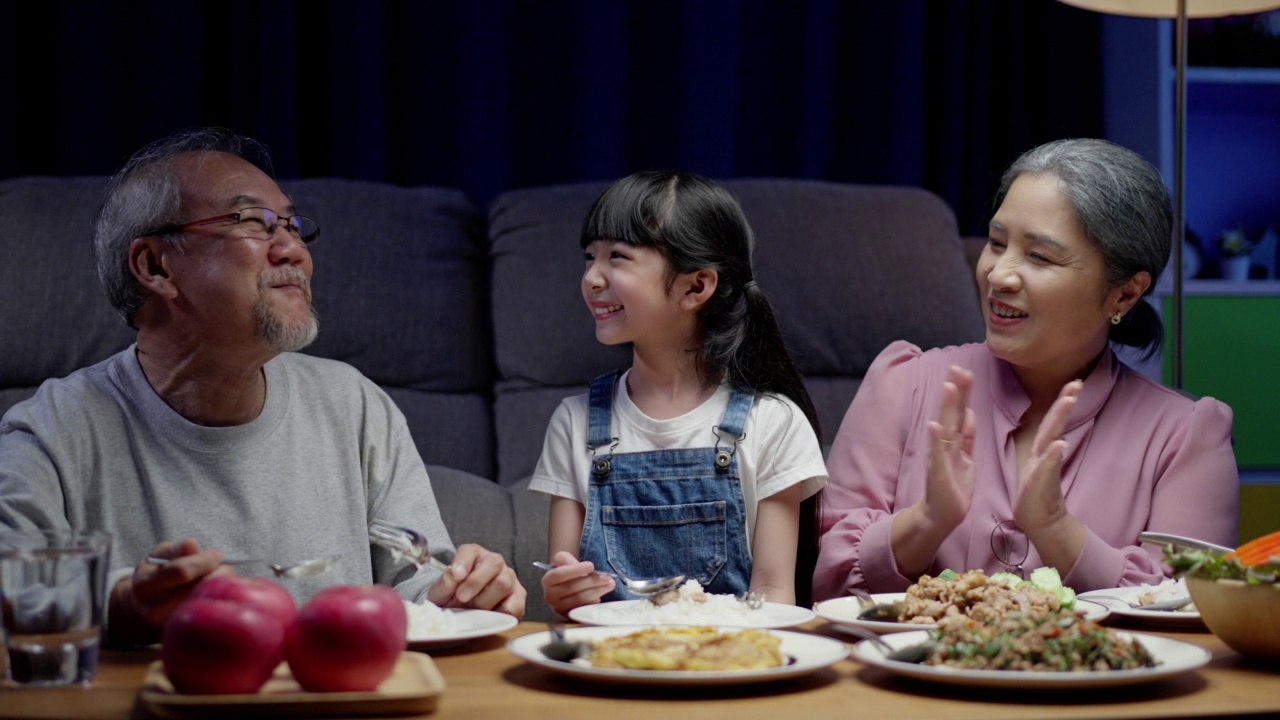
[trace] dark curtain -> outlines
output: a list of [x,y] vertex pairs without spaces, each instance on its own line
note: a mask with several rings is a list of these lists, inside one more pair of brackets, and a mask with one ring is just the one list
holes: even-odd
[[1002,168],[1021,151],[1056,137],[1101,135],[1099,16],[1050,0],[523,0],[151,0],[19,0],[0,5],[0,176],[110,174],[139,146],[184,126],[227,126],[268,143],[280,178],[330,176],[461,188],[482,206],[506,189],[554,183],[612,179],[642,168],[677,168],[717,177],[800,177],[849,182],[922,186],[937,192],[956,209],[962,233],[985,233],[991,195]]

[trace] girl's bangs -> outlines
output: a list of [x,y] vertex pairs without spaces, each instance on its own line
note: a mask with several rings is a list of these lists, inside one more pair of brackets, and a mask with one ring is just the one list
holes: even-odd
[[654,188],[622,180],[609,188],[597,200],[584,222],[581,238],[582,248],[597,240],[606,239],[634,246],[663,246],[658,226]]

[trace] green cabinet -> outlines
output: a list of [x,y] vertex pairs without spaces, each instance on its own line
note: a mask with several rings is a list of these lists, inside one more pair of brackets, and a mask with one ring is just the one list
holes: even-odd
[[[1184,294],[1183,312],[1183,383],[1185,391],[1198,396],[1211,396],[1228,404],[1234,410],[1234,434],[1237,462],[1241,468],[1280,468],[1280,376],[1280,289],[1272,289],[1277,283],[1257,281],[1242,284],[1255,291],[1247,294],[1210,294],[1214,284],[1231,285],[1225,281],[1194,282],[1194,294]],[[1166,346],[1163,356],[1166,384],[1170,376],[1171,349]],[[1164,297],[1164,318],[1171,318],[1171,299]]]

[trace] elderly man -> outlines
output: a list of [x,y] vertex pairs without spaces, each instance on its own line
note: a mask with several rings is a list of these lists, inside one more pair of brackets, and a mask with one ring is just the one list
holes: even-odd
[[[318,325],[311,304],[312,261],[307,245],[320,234],[262,168],[270,165],[260,144],[221,130],[193,130],[158,142],[137,153],[109,184],[94,238],[98,267],[113,305],[137,332],[135,345],[96,365],[43,385],[32,399],[13,407],[0,423],[0,528],[105,528],[114,538],[107,637],[122,642],[153,642],[169,616],[203,578],[233,571],[224,561],[233,558],[286,564],[326,555],[340,558],[325,577],[285,580],[301,602],[326,584],[391,583],[407,599],[427,598],[440,605],[486,608],[523,616],[526,593],[501,555],[472,544],[457,548],[447,577],[425,565],[421,570],[368,543],[368,524],[376,518],[419,529],[429,536],[433,554],[448,556],[454,549],[438,512],[428,476],[399,410],[375,384],[344,363],[296,354],[316,337]],[[266,564],[242,566],[244,572],[266,573]]]

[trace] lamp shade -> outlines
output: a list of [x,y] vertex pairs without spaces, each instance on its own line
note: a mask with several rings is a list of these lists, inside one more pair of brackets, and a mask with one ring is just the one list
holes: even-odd
[[[1178,11],[1178,0],[1060,0],[1066,4],[1098,12],[1121,15],[1158,18],[1176,18]],[[1186,18],[1206,18],[1255,13],[1280,7],[1280,3],[1275,0],[1186,0]]]

